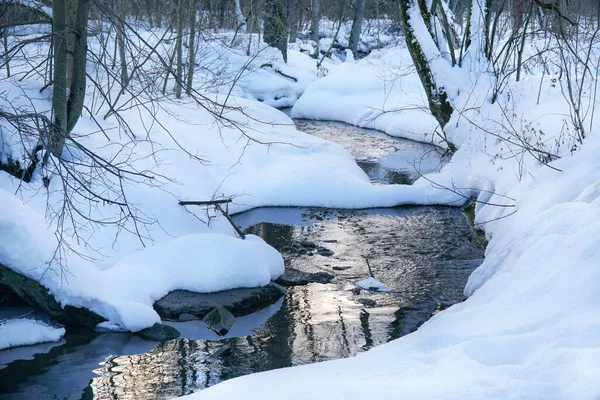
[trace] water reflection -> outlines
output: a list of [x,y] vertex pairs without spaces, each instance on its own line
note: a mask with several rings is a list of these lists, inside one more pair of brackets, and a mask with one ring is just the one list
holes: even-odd
[[415,181],[420,174],[424,174],[439,170],[446,161],[433,146],[404,139],[391,137],[381,132],[357,127],[338,122],[296,119],[294,122],[299,130],[341,145],[351,153],[358,164],[370,178],[372,182],[380,184],[409,184]]

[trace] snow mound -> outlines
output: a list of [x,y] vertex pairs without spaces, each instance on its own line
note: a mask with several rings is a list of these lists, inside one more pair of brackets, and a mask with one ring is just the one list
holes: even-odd
[[111,322],[130,331],[138,331],[161,321],[151,305],[172,290],[181,289],[199,292],[211,292],[237,288],[263,286],[283,273],[284,268],[282,256],[258,237],[250,235],[244,240],[221,234],[196,234],[179,237],[158,245],[149,247],[121,258],[112,268],[102,270],[92,263],[74,255],[70,258],[68,266],[68,283],[64,282],[62,276],[49,269],[54,252],[58,244],[55,237],[46,229],[44,218],[30,207],[21,203],[16,197],[0,188],[0,202],[4,207],[0,208],[0,237],[11,237],[2,241],[0,248],[0,263],[39,282],[47,288],[61,304],[87,308],[106,318]]
[[29,319],[12,319],[0,323],[0,350],[12,347],[32,345],[37,343],[54,342],[58,341],[65,335],[65,329],[53,327],[41,321]]
[[395,48],[375,51],[363,59],[352,62],[346,62],[332,69],[328,76],[316,81],[309,86],[294,106],[292,114],[294,118],[304,118],[322,120],[334,120],[344,122],[361,127],[380,130],[391,135],[423,142],[432,142],[441,146],[445,146],[435,134],[438,124],[434,117],[429,113],[426,96],[407,49],[403,48]]

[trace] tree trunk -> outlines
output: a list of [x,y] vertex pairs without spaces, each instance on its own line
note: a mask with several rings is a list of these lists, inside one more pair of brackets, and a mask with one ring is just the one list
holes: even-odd
[[311,8],[311,25],[310,38],[317,43],[315,53],[315,57],[318,57],[319,53],[319,29],[320,19],[319,0],[312,0],[311,3],[312,7]]
[[290,43],[295,43],[297,38],[298,32],[299,13],[298,12],[298,0],[289,0],[288,5],[288,21],[290,29],[289,40]]
[[181,98],[182,91],[183,71],[183,39],[182,41],[183,33],[183,1],[179,0],[177,3],[178,6],[176,12],[177,23],[176,34],[176,71],[175,94],[177,99]]
[[68,103],[67,133],[70,133],[75,126],[82,113],[85,98],[86,84],[87,29],[89,14],[90,0],[79,0],[77,16],[74,29],[72,29],[72,35],[75,36],[74,59]]
[[[123,94],[127,85],[129,80],[127,66],[125,47],[124,28],[123,23],[119,22],[117,27],[116,36],[120,62],[121,91]],[[126,18],[125,0],[117,0],[117,14],[119,18],[124,19]]]
[[287,52],[288,24],[284,0],[267,0],[265,6],[264,32],[263,35],[265,43],[278,49],[282,52],[284,61],[287,62]]
[[190,33],[189,31],[188,50],[188,70],[186,86],[186,93],[188,96],[191,95],[193,83],[193,77],[195,70],[195,52],[196,18],[196,14],[197,4],[196,0],[190,0],[189,21],[189,25]]
[[[62,153],[66,139],[81,115],[85,96],[86,80],[87,26],[89,11],[89,0],[55,0],[52,5],[53,19],[54,75],[53,73],[54,89],[52,103],[54,118],[54,125],[48,146],[51,153],[56,157],[60,157]],[[72,7],[76,7],[75,16],[71,15]]]
[[365,0],[355,0],[354,5],[354,15],[349,42],[349,47],[352,52],[356,55],[360,41],[360,36],[362,29],[362,25],[364,17],[365,5]]
[[424,0],[401,0],[400,4],[402,24],[408,49],[427,96],[430,110],[433,115],[443,129],[450,119],[453,109],[448,100],[448,96],[443,88],[438,87],[422,48],[414,33],[412,22],[409,16],[409,9],[412,7],[419,7],[425,24],[430,31],[431,23],[431,16],[428,11]]
[[52,134],[49,145],[51,153],[56,157],[60,157],[63,149],[67,133],[67,44],[66,7],[65,0],[55,0],[52,5],[53,17],[53,39],[55,51],[54,54],[54,75],[53,79],[54,83],[52,106],[54,117],[54,125]]
[[236,17],[236,31],[243,32],[245,31],[246,20],[242,11],[241,7],[240,0],[234,0],[235,11]]

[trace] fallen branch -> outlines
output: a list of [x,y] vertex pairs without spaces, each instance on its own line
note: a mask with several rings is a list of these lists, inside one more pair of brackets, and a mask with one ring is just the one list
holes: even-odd
[[237,233],[241,239],[245,239],[245,235],[242,231],[234,222],[231,218],[227,210],[224,210],[221,206],[221,204],[227,204],[232,201],[231,197],[226,199],[221,199],[205,201],[180,201],[178,205],[184,206],[188,205],[209,206],[214,206],[216,210],[222,213],[222,214],[234,229]]
[[299,81],[298,80],[298,79],[292,76],[286,74],[279,69],[274,67],[271,63],[264,63],[266,64],[262,64],[261,67],[262,68],[268,67],[273,69],[273,71],[283,76],[284,77],[294,81],[295,82]]
[[179,205],[183,206],[190,205],[211,205],[226,204],[232,202],[232,198],[226,198],[228,199],[223,199],[204,201],[181,201],[180,200]]

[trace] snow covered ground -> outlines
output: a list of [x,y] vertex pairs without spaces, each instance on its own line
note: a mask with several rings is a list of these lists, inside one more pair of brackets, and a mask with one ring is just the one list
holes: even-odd
[[[492,90],[485,72],[470,71],[478,78],[471,90],[453,94],[455,113],[446,128],[449,140],[460,146],[452,160],[443,170],[420,179],[414,186],[419,188],[436,187],[478,198],[476,223],[485,230],[489,241],[484,262],[471,276],[465,290],[468,300],[439,313],[414,333],[352,358],[266,372],[228,381],[184,398],[189,399],[262,399],[266,398],[311,399],[345,398],[412,399],[596,399],[600,397],[600,242],[600,125],[588,119],[589,129],[583,145],[574,147],[573,137],[563,129],[568,123],[569,108],[556,81],[535,74],[510,85],[494,104],[490,104]],[[410,97],[386,88],[383,82],[373,81],[382,60],[376,54],[374,60],[366,59],[334,69],[328,77],[311,85],[293,109],[294,116],[341,120],[363,126],[370,107],[354,90],[365,85],[361,92],[379,107],[390,93],[397,96],[398,103],[408,104]],[[408,128],[422,121],[405,120],[400,112],[395,117],[404,131],[388,129],[390,133],[415,138]],[[546,152],[555,159],[548,166],[540,162]],[[386,56],[399,59],[405,50]]]
[[413,66],[408,50],[401,47],[375,51],[364,59],[354,62],[350,61],[331,68],[329,75],[310,85],[293,108],[292,114],[293,118],[304,118],[340,121],[366,128],[376,129],[392,135],[435,144],[444,148],[444,142],[435,134],[438,124],[428,111],[427,100],[420,81]]
[[[348,153],[337,145],[297,132],[287,117],[263,104],[233,97],[228,100],[246,111],[227,110],[228,124],[217,124],[209,112],[188,101],[167,101],[158,109],[121,111],[134,132],[146,132],[153,140],[125,138],[113,117],[103,123],[108,136],[86,134],[98,130],[88,117],[81,120],[75,131],[78,140],[104,157],[131,162],[137,171],[152,171],[160,183],[150,184],[144,180],[127,182],[124,189],[137,214],[152,222],[144,224],[141,236],[110,226],[96,226],[80,221],[79,238],[66,239],[73,250],[66,253],[69,270],[64,276],[50,264],[56,247],[56,220],[46,218],[60,205],[61,181],[55,179],[46,191],[39,176],[29,185],[0,172],[0,237],[12,239],[0,241],[0,263],[41,281],[65,304],[89,307],[123,328],[134,331],[158,321],[151,302],[170,290],[182,288],[205,291],[267,283],[284,269],[281,257],[257,237],[242,242],[221,218],[209,222],[207,213],[178,205],[178,201],[234,196],[231,212],[267,205],[323,206],[356,208],[408,204],[462,204],[467,197],[478,196],[476,223],[485,228],[489,241],[485,261],[472,275],[465,291],[469,299],[436,315],[413,334],[349,359],[267,372],[232,380],[187,397],[195,399],[334,398],[422,399],[443,398],[597,399],[600,395],[597,377],[600,372],[600,181],[600,128],[592,122],[584,145],[576,147],[562,129],[570,111],[556,84],[535,74],[508,88],[493,105],[489,102],[491,91],[485,70],[470,69],[477,82],[465,82],[472,90],[459,91],[460,81],[450,80],[452,102],[457,110],[447,127],[448,139],[459,147],[451,163],[438,173],[428,175],[411,186],[373,186]],[[391,134],[437,143],[434,119],[423,110],[425,101],[404,49],[380,51],[363,60],[330,68],[329,76],[312,84],[294,107],[294,115],[319,119],[334,119],[384,130]],[[250,73],[238,95],[268,102]],[[290,79],[280,80],[284,100],[275,105],[290,105],[301,89],[288,87]],[[120,208],[94,204],[93,215],[111,219],[120,215]],[[33,96],[37,109],[50,109],[47,94]],[[11,130],[2,131],[2,144],[12,146]],[[549,167],[539,161],[545,151],[553,156]],[[22,90],[36,93],[41,85],[33,82]],[[515,133],[539,149],[524,148]],[[147,123],[155,116],[168,129]],[[3,89],[10,91],[17,81],[5,80]],[[195,156],[211,162],[203,165]],[[461,75],[453,69],[451,78]]]
[[[126,132],[113,115],[104,120],[83,115],[73,133],[63,156],[78,162],[67,167],[56,164],[34,176],[30,184],[0,171],[0,238],[10,239],[0,241],[0,263],[42,283],[62,304],[88,308],[107,319],[111,326],[137,332],[160,321],[151,304],[172,290],[181,289],[203,292],[264,285],[283,273],[283,260],[277,252],[258,238],[250,236],[246,241],[235,238],[235,231],[220,215],[203,207],[178,205],[180,200],[206,200],[225,197],[234,199],[228,210],[233,213],[261,206],[314,206],[351,208],[384,207],[402,204],[462,204],[465,198],[435,188],[399,185],[373,186],[348,152],[338,145],[297,131],[288,117],[268,105],[224,93],[212,74],[209,78],[198,76],[198,84],[216,93],[205,93],[204,108],[188,98],[180,100],[166,99],[134,108],[122,107],[119,114],[129,127]],[[44,83],[31,80],[19,81],[18,69],[25,67],[15,63],[12,77],[1,80],[2,91],[14,109],[49,112],[51,93],[39,90]],[[22,131],[6,125],[0,133],[3,160],[27,160],[38,136],[22,137]],[[302,89],[298,81],[292,90],[289,79],[266,79],[260,66],[240,78],[241,96],[256,97],[260,82],[270,81],[269,93]],[[131,178],[122,180],[100,168],[90,171],[89,151],[110,162]],[[235,49],[214,59],[222,63],[229,56],[232,64],[239,67],[243,60],[258,63],[266,60],[244,56]],[[92,82],[88,82],[88,104],[91,110],[99,104]],[[310,76],[312,67],[306,63],[299,70]],[[53,174],[48,187],[44,186],[43,174]],[[125,106],[133,100],[128,93],[120,98]],[[32,49],[32,58],[45,54],[43,49]],[[89,202],[89,193],[102,194]],[[105,105],[96,115],[102,115],[108,110]],[[138,94],[137,102],[149,94]]]
[[53,327],[41,321],[30,319],[12,319],[4,321],[0,321],[0,350],[11,347],[24,346],[41,343],[58,341],[65,335],[65,329]]

